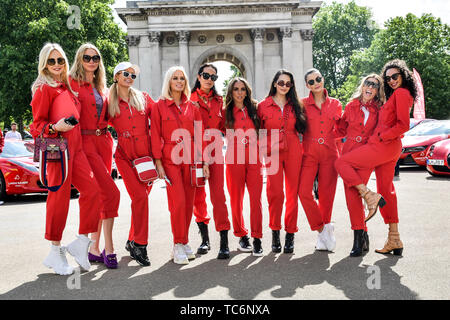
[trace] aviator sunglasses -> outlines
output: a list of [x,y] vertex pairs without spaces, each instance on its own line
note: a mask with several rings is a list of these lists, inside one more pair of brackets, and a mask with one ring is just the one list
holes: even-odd
[[375,89],[379,89],[380,87],[379,83],[374,82],[369,80],[365,80],[364,82],[364,86],[371,87]]
[[88,63],[92,60],[94,63],[98,63],[100,60],[100,56],[98,55],[91,56],[87,55],[83,55],[83,61],[87,63]]
[[208,73],[204,72],[200,74],[203,78],[205,80],[207,80],[211,78],[211,80],[215,82],[218,78],[218,76],[214,74],[212,75]]
[[400,75],[401,77],[401,73],[396,73],[391,76],[385,76],[385,81],[389,83],[392,80],[396,81],[399,77]]
[[125,78],[128,78],[131,74],[131,79],[134,79],[132,80],[136,79],[137,75],[136,77],[136,74],[133,74],[126,71],[123,71],[122,73]]
[[314,85],[315,82],[320,83],[321,83],[323,78],[321,76],[317,76],[315,80],[313,79],[307,81],[308,84],[310,85]]
[[58,65],[64,65],[65,63],[65,59],[61,57],[59,58],[56,59],[56,60],[53,58],[48,59],[47,62],[48,65],[53,66],[56,64],[57,61]]
[[289,81],[285,82],[282,80],[281,80],[277,82],[277,85],[281,87],[287,86],[285,87],[289,88],[293,87],[293,84]]

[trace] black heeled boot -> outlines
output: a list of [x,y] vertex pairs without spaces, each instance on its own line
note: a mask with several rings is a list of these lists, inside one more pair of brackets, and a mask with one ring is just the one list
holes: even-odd
[[284,253],[293,253],[294,249],[294,233],[286,233],[285,243],[284,248]]
[[197,250],[197,254],[207,254],[210,249],[209,237],[208,230],[208,225],[203,222],[199,222],[198,224],[199,230],[200,235],[201,233],[202,241],[198,249]]
[[353,247],[350,254],[351,257],[357,257],[361,256],[363,252],[364,240],[364,234],[363,236],[364,230],[354,230],[354,240]]
[[220,247],[217,259],[228,259],[230,256],[228,245],[228,230],[223,230],[221,231],[220,232]]
[[369,251],[369,237],[367,231],[364,231],[363,234],[364,242],[363,247],[363,251]]
[[272,230],[272,252],[276,253],[280,253],[281,251],[280,234],[280,230]]

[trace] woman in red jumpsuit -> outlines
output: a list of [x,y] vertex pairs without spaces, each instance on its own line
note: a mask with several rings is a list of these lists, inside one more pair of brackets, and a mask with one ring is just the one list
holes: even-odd
[[[203,133],[201,114],[197,107],[189,100],[190,94],[188,79],[182,66],[170,67],[166,73],[163,86],[161,99],[153,106],[151,117],[151,145],[159,177],[166,179],[167,187],[168,205],[170,214],[174,245],[173,252],[173,261],[177,264],[188,264],[190,260],[195,259],[195,255],[188,243],[189,226],[192,218],[195,187],[191,183],[191,165],[195,162],[203,162],[203,145],[202,141]],[[208,163],[203,163],[203,175],[208,179],[209,173]],[[194,141],[197,136],[201,142]]]
[[[97,200],[100,196],[100,189],[86,156],[82,149],[82,139],[79,125],[71,125],[64,122],[66,116],[61,118],[62,114],[70,113],[78,119],[82,107],[71,88],[68,77],[68,61],[62,48],[58,44],[48,43],[40,51],[38,68],[39,74],[32,87],[32,103],[33,122],[30,126],[31,132],[35,138],[41,134],[45,137],[56,137],[60,135],[67,139],[69,155],[67,178],[61,187],[55,192],[49,190],[47,198],[46,211],[46,224],[45,239],[52,242],[50,253],[44,261],[44,265],[53,269],[55,273],[63,275],[71,274],[74,268],[68,264],[65,254],[67,250],[75,258],[76,262],[85,270],[89,270],[88,250],[92,242],[87,235],[97,231],[101,209],[101,203]],[[69,208],[71,187],[72,183],[80,193],[79,201],[80,217],[79,234],[77,238],[67,246],[60,246]],[[47,163],[47,178],[49,186],[55,186],[61,182],[62,172],[60,162]],[[68,94],[72,99],[77,110],[63,109],[68,104],[60,104],[56,99]]]
[[[217,68],[211,64],[204,64],[199,69],[196,82],[191,94],[190,100],[198,104],[198,108],[202,117],[205,134],[206,145],[214,145],[214,149],[211,150],[211,158],[213,158],[209,165],[210,176],[208,180],[211,202],[213,206],[213,215],[216,229],[220,234],[221,239],[218,259],[225,259],[229,258],[228,241],[227,233],[230,228],[224,188],[224,160],[222,150],[223,143],[222,136],[222,132],[224,132],[223,99],[216,91],[214,83],[217,79]],[[194,213],[202,238],[202,242],[197,251],[198,254],[204,254],[208,252],[210,248],[208,230],[208,223],[210,219],[207,213],[206,198],[205,187],[197,187],[195,191],[194,206]]]
[[[107,128],[107,94],[105,70],[100,52],[94,45],[89,43],[81,45],[75,56],[75,62],[70,72],[71,86],[74,91],[78,93],[78,98],[81,104],[80,124],[83,148],[97,181],[101,187],[100,191],[103,206],[98,231],[92,235],[93,244],[90,249],[89,258],[90,262],[103,262],[109,268],[117,268],[117,260],[114,250],[112,235],[112,231],[114,223],[114,218],[118,216],[118,211],[120,196],[120,192],[111,176],[113,145],[113,139]],[[102,225],[104,229],[105,245],[104,252],[100,252],[99,243]]]
[[[339,122],[339,133],[346,138],[341,154],[345,154],[366,144],[369,138],[373,133],[378,121],[378,110],[385,101],[384,87],[382,78],[376,74],[372,74],[364,77],[352,101],[347,104],[343,116]],[[347,206],[350,215],[351,227],[354,232],[354,241],[350,256],[354,257],[361,256],[364,251],[368,251],[369,245],[369,241],[365,219],[365,214],[362,200],[357,190],[344,183],[344,188]],[[366,185],[370,177],[372,170],[361,170],[360,173]]]
[[280,70],[275,75],[271,84],[270,91],[266,99],[258,104],[258,115],[261,121],[261,129],[266,129],[268,138],[272,130],[277,130],[279,141],[269,141],[271,154],[279,152],[277,169],[275,173],[267,175],[267,184],[266,189],[269,208],[270,221],[269,226],[272,230],[272,251],[276,253],[281,252],[280,235],[282,210],[284,201],[283,178],[286,184],[286,199],[285,224],[286,236],[284,248],[284,253],[292,253],[294,249],[294,235],[298,230],[297,226],[298,208],[298,189],[303,149],[299,135],[304,133],[306,126],[306,120],[303,107],[297,96],[293,75],[285,70]]
[[109,123],[114,127],[118,136],[118,144],[115,154],[115,161],[131,200],[131,225],[126,248],[130,253],[131,258],[135,259],[141,266],[149,266],[150,262],[147,254],[149,210],[148,203],[148,196],[152,187],[141,181],[132,165],[132,160],[151,155],[149,131],[148,123],[153,102],[149,95],[133,88],[134,80],[140,72],[139,67],[128,62],[121,62],[114,68],[114,82],[109,91],[108,104]]
[[[344,181],[349,186],[354,187],[365,201],[369,210],[366,222],[376,213],[379,206],[384,222],[389,225],[388,238],[384,247],[376,252],[386,254],[392,252],[396,255],[401,255],[403,251],[403,244],[400,239],[398,228],[398,217],[397,200],[393,181],[395,165],[402,150],[401,135],[409,130],[410,111],[417,93],[414,78],[403,60],[394,60],[387,63],[384,67],[382,73],[387,101],[380,110],[378,123],[373,135],[369,139],[367,144],[344,155],[336,161],[336,168]],[[379,193],[372,192],[367,188],[364,177],[360,172],[375,169],[377,174],[377,189]]]
[[[261,243],[262,233],[262,206],[261,202],[262,184],[262,166],[259,158],[258,141],[258,132],[260,125],[260,121],[257,115],[257,102],[252,99],[250,87],[245,79],[237,77],[231,80],[228,86],[225,103],[227,149],[225,158],[226,164],[226,174],[227,186],[230,197],[234,235],[240,238],[238,250],[245,252],[253,252],[253,256],[262,256],[263,252]],[[243,215],[243,199],[246,185],[249,194],[250,202],[250,219],[251,235],[254,239],[252,248],[249,242],[248,231],[245,227]]]
[[[304,154],[303,155],[298,194],[312,231],[319,231],[316,249],[333,251],[336,244],[334,236],[334,226],[331,222],[332,210],[337,182],[337,173],[333,164],[338,156],[338,152],[335,141],[338,136],[336,129],[337,124],[342,114],[342,107],[340,102],[336,99],[329,97],[327,91],[324,87],[324,79],[318,69],[310,69],[305,75],[306,86],[310,91],[310,95],[302,100],[305,110],[307,121],[307,127],[303,139]],[[313,196],[313,185],[317,175],[318,185],[318,201],[316,202]]]

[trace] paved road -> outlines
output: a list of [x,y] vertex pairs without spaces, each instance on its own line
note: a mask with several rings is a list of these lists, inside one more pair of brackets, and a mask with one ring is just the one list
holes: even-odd
[[[150,267],[141,267],[128,256],[124,248],[130,222],[130,201],[122,181],[117,181],[122,196],[119,215],[114,230],[114,237],[119,263],[119,270],[108,270],[102,265],[96,264],[78,277],[57,276],[41,264],[49,250],[49,243],[43,239],[45,215],[45,196],[24,196],[0,206],[0,299],[201,299],[210,300],[247,299],[450,299],[450,254],[449,211],[450,201],[450,178],[434,178],[421,169],[406,168],[401,171],[401,179],[395,182],[399,199],[400,221],[400,233],[405,246],[403,257],[385,256],[374,253],[374,248],[382,247],[387,235],[387,229],[379,214],[369,223],[371,246],[369,253],[360,258],[347,257],[352,245],[353,237],[346,208],[342,184],[339,179],[333,215],[336,231],[337,247],[334,253],[318,252],[314,250],[317,235],[309,229],[303,210],[299,213],[299,230],[295,239],[295,251],[293,255],[270,253],[271,233],[268,227],[267,199],[263,191],[264,227],[263,247],[265,255],[259,258],[237,251],[237,238],[230,234],[231,259],[225,261],[216,259],[220,235],[210,226],[212,251],[184,266],[174,264],[170,258],[172,238],[166,199],[166,193],[162,182],[158,182],[150,194],[150,243],[149,247]],[[67,225],[63,238],[63,245],[72,241],[77,231],[78,219],[78,203],[75,198],[71,204]],[[194,249],[201,242],[194,222],[190,231],[191,244]],[[248,212],[248,194],[243,209]],[[372,177],[368,187],[374,187],[375,182]],[[69,263],[76,265],[75,261],[69,256]],[[212,214],[210,202],[207,210]]]

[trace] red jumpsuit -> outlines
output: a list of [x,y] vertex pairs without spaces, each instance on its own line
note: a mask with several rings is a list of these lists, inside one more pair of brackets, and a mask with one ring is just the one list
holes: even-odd
[[[62,136],[67,139],[68,143],[69,158],[67,179],[59,190],[55,192],[48,191],[46,211],[46,224],[45,239],[52,241],[60,241],[65,227],[70,201],[71,186],[72,184],[77,188],[80,193],[79,201],[80,215],[79,234],[85,234],[97,232],[102,205],[98,200],[100,196],[100,188],[95,178],[87,158],[82,148],[82,140],[80,126],[76,125],[73,129],[67,132],[61,132]],[[30,126],[32,137],[37,137],[43,132],[44,137],[57,137],[58,133],[49,134],[48,124],[54,124],[60,120],[56,118],[52,109],[52,105],[55,98],[67,89],[65,85],[61,83],[56,88],[45,84],[38,88],[34,95],[30,104],[32,106],[33,122]],[[47,163],[47,176],[49,186],[60,184],[62,172],[60,162]],[[79,113],[81,112],[81,106],[77,98],[72,96],[75,102]]]
[[[296,117],[292,106],[288,103],[285,105],[283,111],[274,101],[272,97],[268,97],[258,105],[258,115],[261,120],[261,129],[267,129],[267,135],[270,137],[271,130],[280,130],[279,136],[284,133],[287,144],[287,150],[279,152],[279,163],[277,173],[267,176],[267,184],[266,189],[269,208],[270,221],[269,226],[272,230],[279,230],[282,228],[281,219],[284,200],[283,183],[283,171],[286,185],[285,229],[287,233],[294,233],[298,231],[297,223],[298,211],[298,198],[297,198],[299,182],[303,151],[302,143],[300,142],[299,135],[295,127],[296,121]],[[275,144],[270,140],[269,145]]]
[[[298,194],[312,231],[319,230],[323,225],[331,222],[332,209],[334,200],[337,182],[337,173],[334,166],[334,163],[338,156],[338,152],[335,141],[338,136],[336,129],[336,125],[342,114],[342,107],[340,102],[336,99],[329,97],[326,89],[324,89],[326,99],[320,109],[316,106],[312,92],[308,97],[303,99],[307,121],[307,128],[303,138],[303,145],[304,151],[301,170]],[[314,180],[318,173],[318,193],[319,199],[317,203],[312,194]]]
[[2,153],[4,145],[4,139],[3,134],[0,129],[0,153]]
[[78,92],[78,98],[81,104],[80,123],[82,138],[83,149],[94,173],[95,178],[101,187],[100,191],[103,205],[101,219],[113,218],[118,216],[118,212],[120,197],[120,192],[111,176],[112,157],[113,149],[113,140],[111,135],[107,129],[107,115],[108,111],[105,94],[101,93],[103,101],[103,107],[100,116],[97,114],[96,102],[93,89],[89,82],[79,82],[71,78],[71,86],[74,91]]
[[249,233],[245,227],[243,215],[243,200],[246,185],[249,194],[250,206],[250,217],[251,237],[256,238],[262,238],[262,210],[261,197],[263,180],[261,172],[262,168],[258,152],[258,140],[255,128],[253,122],[248,115],[246,108],[240,109],[234,108],[233,112],[235,121],[234,126],[234,135],[232,130],[227,130],[227,149],[225,158],[226,164],[226,174],[227,186],[230,197],[234,235],[241,238]]
[[348,153],[339,158],[336,162],[336,168],[345,183],[349,186],[355,186],[361,184],[365,184],[365,178],[361,171],[370,170],[375,169],[377,176],[377,189],[386,201],[386,204],[380,211],[386,224],[393,223],[398,223],[398,219],[397,200],[393,181],[395,165],[400,155],[402,147],[401,139],[401,135],[409,130],[410,110],[413,104],[413,99],[408,90],[403,88],[397,88],[384,106],[382,106],[379,112],[378,123],[373,135],[369,139],[367,144]]
[[[369,115],[366,124],[364,124],[365,115],[361,108],[362,106],[360,99],[355,99],[347,104],[343,116],[339,122],[338,128],[341,135],[347,137],[342,149],[342,154],[345,154],[366,144],[369,138],[373,133],[378,121],[378,104],[373,100],[365,105],[366,109],[369,111]],[[362,200],[357,190],[344,183],[344,188],[346,199],[347,207],[349,211],[352,230],[367,230],[365,223],[365,215]],[[369,170],[361,170],[360,173],[366,184],[370,177],[372,170],[368,169]]]
[[[192,218],[195,187],[191,185],[190,174],[190,167],[194,160],[202,161],[203,144],[200,145],[194,144],[194,121],[201,124],[202,119],[199,111],[196,106],[183,95],[182,102],[178,108],[173,100],[161,99],[153,106],[151,117],[151,142],[154,159],[161,159],[166,174],[172,185],[167,184],[168,207],[169,207],[174,244],[187,244],[190,223]],[[201,128],[197,134],[203,137],[203,129]],[[184,129],[177,132],[174,132],[178,129]]]
[[[212,139],[206,142],[206,146],[214,144],[220,147],[220,153],[216,154],[216,149],[211,150],[211,155],[216,160],[209,164],[210,176],[208,180],[211,202],[213,206],[213,215],[217,232],[230,229],[230,222],[228,218],[228,213],[224,188],[224,159],[222,151],[223,141],[221,137],[218,142],[215,138],[219,138],[218,134],[225,131],[224,126],[223,103],[222,97],[218,95],[213,95],[213,91],[208,95],[199,89],[197,91],[192,93],[190,100],[198,103],[200,114],[201,114],[205,131],[205,139]],[[194,208],[194,214],[196,218],[196,222],[205,222],[207,225],[210,219],[207,213],[206,198],[205,187],[199,187],[195,189]],[[215,129],[215,136],[210,132]]]
[[148,94],[144,93],[146,101],[145,109],[139,112],[125,101],[119,98],[119,102],[120,114],[114,117],[109,119],[109,123],[113,126],[117,133],[118,137],[118,143],[115,154],[115,159],[117,167],[123,179],[126,188],[131,200],[131,226],[128,239],[140,245],[148,245],[148,227],[149,217],[148,196],[152,187],[140,181],[132,165],[132,161],[138,158],[146,156],[151,156],[150,140],[149,136],[148,123],[152,109],[153,101]]

